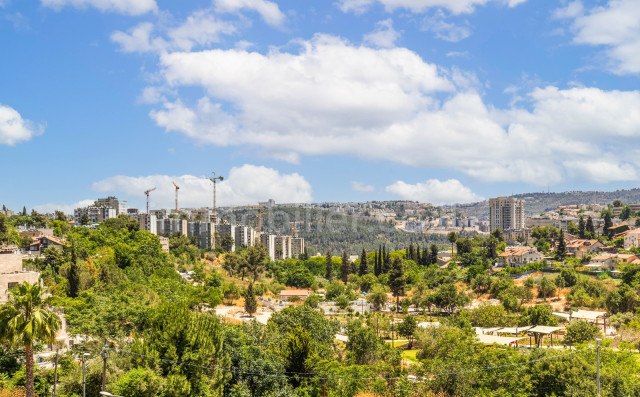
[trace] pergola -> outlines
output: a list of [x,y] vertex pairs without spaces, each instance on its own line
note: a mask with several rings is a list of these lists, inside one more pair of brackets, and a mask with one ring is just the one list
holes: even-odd
[[545,335],[550,335],[550,346],[553,346],[553,333],[565,329],[565,327],[560,327],[546,326],[539,325],[532,328],[527,331],[529,335],[531,345],[531,336],[535,336],[537,341],[537,345],[539,348]]
[[604,333],[606,334],[606,330],[607,324],[606,325],[607,312],[594,311],[586,310],[579,310],[568,313],[554,312],[552,313],[557,316],[565,319],[570,322],[571,320],[576,319],[582,320],[590,322],[595,322],[596,326],[599,325],[598,321],[601,317],[603,320]]
[[518,343],[516,342],[521,339],[525,339],[525,337],[507,337],[499,336],[484,334],[477,334],[477,339],[482,343],[488,345],[497,344],[507,346],[511,346]]

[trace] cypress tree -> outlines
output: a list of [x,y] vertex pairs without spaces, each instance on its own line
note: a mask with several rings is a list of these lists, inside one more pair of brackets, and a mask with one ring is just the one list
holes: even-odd
[[325,278],[330,281],[334,280],[333,279],[333,271],[332,256],[330,251],[327,251],[326,256],[326,271]]
[[585,238],[586,228],[585,222],[583,216],[581,215],[580,214],[578,227],[579,231],[579,236],[582,240],[583,239]]
[[250,283],[244,295],[245,305],[245,310],[252,318],[253,314],[257,311],[257,299],[256,301],[253,285],[253,283]]
[[590,215],[587,219],[586,224],[586,234],[591,238],[595,238],[596,235],[594,225],[593,220],[591,216]]
[[341,277],[341,278],[344,283],[348,282],[347,281],[347,278],[350,273],[351,269],[351,266],[349,262],[349,258],[346,250],[343,250],[342,255]]
[[560,230],[559,239],[556,251],[556,257],[561,260],[565,259],[566,251],[566,244],[564,238],[563,230],[561,228]]
[[610,211],[606,211],[603,218],[604,218],[604,233],[607,237],[611,238],[612,232],[609,228],[613,226],[611,215]]
[[399,297],[404,294],[404,290],[406,283],[404,275],[404,270],[402,261],[396,257],[391,264],[391,268],[389,272],[389,286],[394,297],[396,297],[396,310],[399,310]]
[[79,266],[77,262],[77,255],[76,250],[75,243],[72,239],[71,244],[71,260],[70,267],[68,275],[68,296],[73,298],[77,297],[80,289],[80,271]]
[[359,276],[362,276],[367,273],[368,267],[366,253],[365,249],[363,247],[362,252],[360,258],[360,263],[358,271]]
[[422,260],[421,259],[421,250],[419,245],[417,245],[416,248],[416,255],[415,262],[418,264],[420,264]]
[[430,254],[430,261],[429,259],[430,264],[437,264],[438,249],[436,245],[434,244],[431,245]]

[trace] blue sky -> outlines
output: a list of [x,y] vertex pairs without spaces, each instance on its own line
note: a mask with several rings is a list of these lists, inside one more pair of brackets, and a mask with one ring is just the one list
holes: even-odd
[[248,204],[274,197],[278,202],[407,199],[443,204],[532,191],[589,189],[606,190],[636,187],[640,174],[640,90],[640,2],[633,0],[544,2],[529,0],[278,0],[0,0],[0,165],[4,174],[0,202],[10,208],[69,209],[81,202],[112,194],[142,207],[144,189],[155,186],[152,206],[172,207],[174,180],[179,184],[183,206],[209,205],[212,185],[206,178],[214,170],[227,179],[220,184],[220,204]]

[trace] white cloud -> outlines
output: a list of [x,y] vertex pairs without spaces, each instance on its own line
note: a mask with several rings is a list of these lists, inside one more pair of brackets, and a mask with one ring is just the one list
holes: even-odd
[[41,4],[44,6],[53,8],[58,10],[65,6],[72,6],[81,9],[92,7],[104,12],[114,12],[129,15],[140,15],[157,11],[157,5],[155,0],[41,0]]
[[423,13],[432,8],[446,9],[453,14],[468,14],[474,11],[476,6],[483,6],[490,2],[493,2],[514,7],[527,1],[525,0],[339,0],[337,4],[340,9],[344,12],[353,12],[360,15],[377,2],[384,6],[387,12],[392,12],[397,9],[407,9],[414,13]]
[[597,6],[585,13],[581,2],[575,2],[555,12],[556,17],[573,18],[572,29],[575,35],[573,40],[574,44],[582,44],[606,47],[605,53],[610,63],[605,66],[615,73],[622,74],[635,74],[640,73],[640,22],[640,3],[636,0],[610,0],[606,6]]
[[457,25],[452,23],[446,22],[446,15],[439,9],[434,16],[426,18],[423,23],[423,29],[435,33],[437,37],[443,40],[451,42],[458,42],[470,36],[472,31],[468,25]]
[[365,193],[372,192],[376,189],[373,185],[365,184],[364,182],[356,181],[352,181],[351,183],[352,189],[353,191]]
[[393,23],[392,19],[387,19],[377,23],[376,29],[372,32],[364,36],[364,41],[372,44],[379,47],[386,48],[390,48],[395,46],[395,42],[399,39],[400,33],[393,28]]
[[398,181],[386,187],[386,191],[407,200],[414,200],[422,202],[426,202],[438,205],[475,202],[484,200],[484,198],[475,194],[469,188],[464,186],[461,182],[455,179],[450,179],[445,181],[441,181],[437,179],[429,179],[423,183],[409,184],[402,181]]
[[[265,201],[271,198],[278,202],[284,203],[295,202],[310,202],[312,198],[312,188],[305,178],[297,173],[283,174],[274,169],[246,164],[242,166],[232,168],[222,182],[218,182],[217,191],[217,204],[222,206],[255,204],[259,201]],[[123,194],[129,197],[145,199],[144,191],[153,187],[157,188],[150,196],[151,205],[155,208],[173,208],[175,195],[174,182],[180,187],[179,194],[180,207],[199,207],[212,205],[212,183],[208,178],[189,175],[178,176],[156,175],[137,177],[117,175],[97,182],[92,185],[92,189],[97,191]]]
[[[456,170],[483,181],[525,182],[540,185],[555,184],[568,179],[601,180],[595,172],[577,172],[574,163],[605,161],[615,167],[611,180],[635,180],[633,171],[640,167],[640,150],[635,150],[640,133],[640,91],[610,91],[585,87],[562,89],[553,86],[528,88],[528,92],[518,93],[518,103],[504,109],[494,108],[483,101],[476,76],[456,70],[446,70],[425,62],[413,52],[403,48],[377,49],[354,45],[331,36],[317,36],[312,41],[300,41],[300,52],[282,52],[274,48],[266,54],[229,49],[163,54],[160,59],[165,99],[149,115],[165,130],[184,134],[198,142],[224,146],[255,147],[269,156],[296,163],[305,155],[349,155],[425,168],[437,167]],[[179,96],[183,87],[201,87],[207,94],[194,103]]]
[[571,18],[575,18],[584,14],[584,6],[580,0],[576,0],[571,2],[564,7],[559,8],[553,11],[552,16],[558,19]]
[[8,5],[10,0],[0,0],[0,7],[6,7],[4,6]]
[[285,19],[285,15],[280,10],[277,4],[273,2],[265,0],[214,0],[216,12],[237,13],[243,10],[251,10],[257,12],[267,24],[278,27],[284,23]]
[[75,208],[85,207],[93,204],[96,200],[86,199],[80,201],[73,204],[58,204],[50,203],[39,205],[34,206],[33,209],[41,213],[53,213],[57,210],[61,211],[66,214],[73,214]]
[[[155,25],[149,22],[143,22],[132,28],[128,32],[116,31],[111,35],[111,40],[120,45],[121,50],[128,53],[163,52],[173,50],[188,51],[197,46],[203,47],[220,41],[222,35],[231,35],[237,30],[231,23],[219,20],[209,10],[201,10],[193,13],[180,25],[170,28],[162,28],[160,32]],[[160,36],[164,34],[166,38]]]
[[22,118],[19,112],[8,106],[0,104],[0,145],[9,145],[11,146],[19,142],[30,140],[33,136],[41,134],[44,130],[44,125],[37,125],[30,121]]

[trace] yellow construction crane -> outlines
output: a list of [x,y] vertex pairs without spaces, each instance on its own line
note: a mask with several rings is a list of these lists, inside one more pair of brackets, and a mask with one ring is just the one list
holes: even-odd
[[249,205],[245,206],[241,206],[236,208],[248,208],[257,209],[257,214],[256,212],[257,218],[257,227],[258,233],[261,233],[261,219],[262,215],[268,213],[268,208],[264,206],[260,205]]
[[173,184],[175,188],[175,213],[177,214],[179,213],[178,200],[178,192],[180,188],[174,181]]

